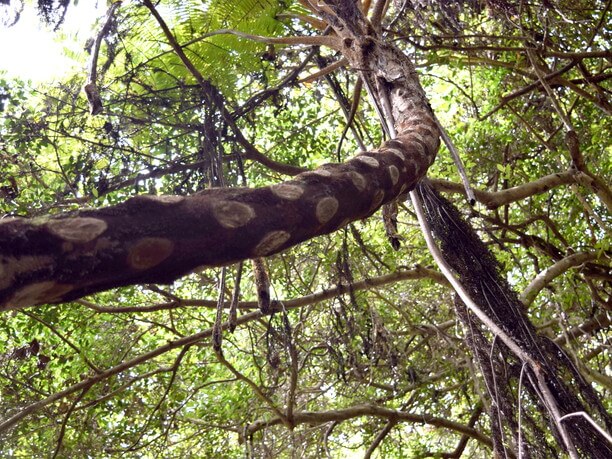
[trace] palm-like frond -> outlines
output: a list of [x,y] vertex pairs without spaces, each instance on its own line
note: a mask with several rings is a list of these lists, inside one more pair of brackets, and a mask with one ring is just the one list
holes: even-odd
[[222,0],[212,0],[204,2],[196,0],[187,1],[171,1],[160,7],[172,10],[170,15],[178,19],[171,26],[180,44],[189,44],[186,48],[186,53],[201,73],[222,89],[225,85],[234,87],[235,81],[231,81],[231,75],[244,74],[262,70],[261,56],[265,51],[266,45],[230,35],[218,35],[198,40],[204,34],[221,29],[230,29],[257,35],[278,36],[283,28],[282,23],[276,19],[277,14],[286,7],[280,2],[271,0],[237,0],[229,2]]

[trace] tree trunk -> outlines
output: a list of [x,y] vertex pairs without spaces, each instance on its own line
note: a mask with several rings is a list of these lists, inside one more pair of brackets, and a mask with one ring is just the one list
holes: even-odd
[[439,134],[413,65],[397,48],[379,40],[361,13],[352,2],[339,2],[337,16],[325,11],[320,12],[334,27],[339,36],[338,43],[353,68],[359,69],[365,77],[386,88],[391,98],[397,138],[386,142],[377,150],[361,153],[344,164],[327,164],[313,171],[300,174],[289,181],[263,188],[209,189],[192,196],[136,196],[117,206],[91,210],[85,210],[37,219],[11,218],[0,222],[0,268],[3,275],[0,285],[0,309],[11,309],[40,304],[64,302],[114,287],[142,283],[169,283],[201,266],[223,266],[244,259],[271,255],[316,236],[333,232],[353,221],[368,217],[383,205],[412,190],[433,162],[439,146]]

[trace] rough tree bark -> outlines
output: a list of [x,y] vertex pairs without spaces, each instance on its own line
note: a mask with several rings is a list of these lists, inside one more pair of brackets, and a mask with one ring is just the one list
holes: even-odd
[[353,221],[370,216],[380,207],[413,189],[432,163],[439,147],[438,132],[413,65],[396,47],[380,41],[353,2],[339,2],[334,6],[336,13],[326,4],[319,11],[340,36],[338,43],[351,65],[390,93],[398,138],[384,143],[378,150],[360,153],[344,164],[327,164],[313,171],[300,174],[289,181],[263,188],[208,189],[192,196],[136,196],[117,206],[91,210],[84,210],[41,218],[7,218],[0,222],[0,309],[11,309],[40,304],[64,302],[114,287],[140,283],[169,283],[201,266],[222,266],[248,258],[268,256],[316,236],[333,232]]

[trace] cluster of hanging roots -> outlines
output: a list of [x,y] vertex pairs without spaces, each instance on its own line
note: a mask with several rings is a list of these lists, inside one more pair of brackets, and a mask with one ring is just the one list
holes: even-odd
[[[500,273],[500,267],[481,239],[461,216],[456,208],[423,180],[417,188],[423,204],[427,220],[447,262],[453,269],[473,300],[539,367],[541,378],[523,361],[498,339],[488,339],[485,329],[457,296],[456,303],[457,314],[465,329],[466,339],[482,372],[487,392],[495,457],[560,457],[559,445],[569,444],[570,454],[599,459],[612,459],[612,444],[591,424],[586,416],[571,416],[560,422],[562,415],[582,412],[608,431],[612,430],[612,417],[606,411],[592,387],[586,382],[567,355],[551,340],[538,334],[526,315],[525,307]],[[543,378],[560,413],[556,416],[550,410],[550,400],[541,392]],[[566,433],[566,440],[562,438],[563,429]],[[553,432],[554,441],[547,432]]]

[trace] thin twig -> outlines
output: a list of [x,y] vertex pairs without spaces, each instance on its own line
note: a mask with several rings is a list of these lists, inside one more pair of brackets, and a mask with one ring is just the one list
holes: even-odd
[[95,116],[103,111],[103,106],[97,85],[97,63],[102,40],[108,32],[112,23],[116,9],[120,6],[121,2],[119,1],[112,4],[109,9],[106,16],[105,23],[97,35],[94,43],[90,65],[90,70],[87,82],[83,89],[87,97],[90,108],[91,115]]
[[445,129],[441,124],[437,116],[434,115],[434,119],[443,140],[449,151],[450,152],[464,187],[470,206],[473,206],[476,202],[476,197],[474,196],[474,192],[470,184],[465,168],[455,145]]
[[245,382],[254,392],[257,396],[259,398],[271,408],[285,426],[290,427],[291,426],[286,416],[280,411],[269,397],[265,395],[261,388],[250,379],[239,371],[224,357],[223,352],[220,350],[215,352],[218,360],[223,365],[239,380]]
[[229,330],[232,334],[235,330],[237,321],[237,313],[238,305],[240,297],[240,288],[243,266],[243,261],[239,261],[237,268],[236,275],[230,306],[229,312],[228,325]]
[[[442,285],[449,285],[443,275],[438,271],[418,265],[413,269],[400,269],[389,274],[370,278],[365,278],[350,285],[346,284],[341,284],[329,287],[305,296],[286,300],[271,300],[271,306],[272,312],[281,311],[281,302],[285,308],[292,309],[317,303],[345,293],[350,289],[354,291],[367,290],[392,283],[408,280],[427,278]],[[187,299],[145,306],[129,306],[119,307],[101,306],[83,299],[74,301],[99,313],[110,313],[151,312],[175,309],[185,307],[197,307],[216,308],[217,300]],[[253,310],[258,308],[258,301],[243,301],[238,303],[237,308],[245,310]]]
[[348,64],[348,60],[344,57],[336,61],[320,70],[299,80],[298,79],[298,83],[312,83],[318,79]]
[[384,427],[378,434],[374,440],[368,448],[364,455],[364,459],[370,459],[372,455],[375,450],[380,444],[385,437],[390,433],[393,428],[397,423],[396,419],[391,418]]
[[75,410],[76,406],[79,402],[84,397],[91,387],[91,386],[84,388],[78,396],[74,399],[64,417],[62,421],[58,438],[56,442],[57,444],[54,452],[51,459],[55,459],[58,455],[61,449],[62,444],[66,429],[66,426],[71,415]]
[[212,335],[212,345],[215,352],[220,352],[222,345],[222,323],[224,303],[225,283],[226,271],[226,267],[221,268],[221,277],[219,283],[217,304],[215,321],[213,326]]

